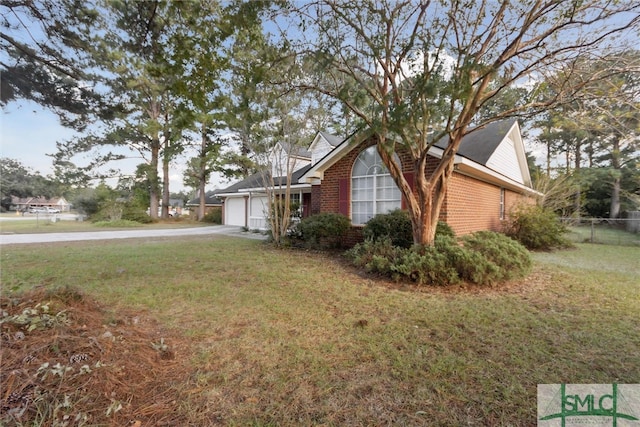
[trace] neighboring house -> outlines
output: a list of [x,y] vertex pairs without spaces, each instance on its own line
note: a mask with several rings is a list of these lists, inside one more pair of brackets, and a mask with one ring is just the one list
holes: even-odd
[[27,211],[31,208],[46,207],[57,209],[61,212],[68,212],[72,206],[62,197],[49,199],[41,197],[34,197],[20,198],[13,196],[11,203],[16,211]]
[[[470,133],[463,139],[455,159],[455,168],[441,212],[440,219],[446,222],[460,235],[480,230],[499,230],[510,208],[522,202],[529,203],[537,193],[531,188],[531,180],[519,125],[515,119],[494,123]],[[350,240],[359,240],[361,226],[377,214],[405,207],[400,191],[382,163],[373,142],[368,141],[358,144],[319,132],[310,147],[312,162],[297,170],[291,188],[300,193],[304,215],[326,212],[342,213],[350,218],[354,227]],[[258,228],[264,225],[264,187],[255,175],[216,194],[224,200],[223,223]],[[398,153],[408,183],[413,186],[414,166],[409,156]],[[434,144],[429,153],[433,157],[432,168],[442,155],[446,142]]]
[[[216,190],[212,190],[214,191],[209,191],[205,193],[205,214],[213,210],[222,208],[222,199],[215,196]],[[200,201],[199,197],[195,197],[197,198],[192,199],[187,202],[186,207],[191,210],[195,210],[199,207]]]

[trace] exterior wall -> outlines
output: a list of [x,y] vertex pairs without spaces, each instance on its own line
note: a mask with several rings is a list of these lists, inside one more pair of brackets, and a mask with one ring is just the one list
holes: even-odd
[[462,235],[481,230],[499,231],[501,227],[500,212],[500,187],[487,183],[479,181],[471,177],[459,174],[454,172],[450,181],[445,203],[441,212],[440,218],[449,224],[457,235]]
[[454,172],[448,190],[440,215],[440,220],[447,222],[458,236],[482,230],[501,231],[510,211],[523,204],[535,203],[535,199],[510,190],[504,189],[504,218],[500,219],[500,209],[501,187],[464,175]]
[[302,196],[301,208],[302,212],[302,218],[305,218],[311,215],[312,212],[311,207],[311,193],[303,193]]
[[250,196],[249,199],[249,205],[248,209],[249,213],[248,228],[252,230],[256,229],[261,230],[267,229],[267,220],[269,205],[268,196]]
[[522,206],[529,205],[536,205],[536,198],[532,196],[529,197],[522,194],[511,191],[506,191],[505,198],[505,220],[508,220],[510,213],[514,211],[518,208]]
[[322,190],[321,185],[313,185],[311,191],[311,203],[310,201],[311,210],[310,214],[312,215],[317,214],[321,212]]
[[[458,236],[481,230],[501,231],[503,222],[500,218],[500,187],[459,173],[453,173],[440,215],[440,220],[447,222]],[[315,205],[320,198],[320,212],[341,212],[340,205],[340,182],[346,180],[349,186],[348,193],[350,197],[351,173],[353,163],[360,152],[372,144],[365,142],[348,153],[325,172],[320,189],[316,190],[316,185],[312,190],[313,197],[311,202]],[[505,190],[505,218],[511,209],[517,205],[534,200],[513,191]],[[409,175],[410,184],[413,184],[413,163],[408,154],[400,156],[405,175]],[[362,240],[361,227],[354,226],[345,240],[345,245],[352,245]],[[427,163],[427,173],[431,173],[439,161],[434,158]],[[349,203],[349,217],[351,212]]]

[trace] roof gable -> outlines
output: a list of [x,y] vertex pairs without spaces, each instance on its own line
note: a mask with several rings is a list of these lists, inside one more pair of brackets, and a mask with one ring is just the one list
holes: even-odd
[[[462,140],[456,156],[456,163],[466,163],[468,169],[480,168],[485,169],[487,168],[521,185],[531,186],[531,180],[526,159],[526,155],[517,119],[511,119],[491,123],[480,128],[472,129]],[[325,171],[357,145],[345,140],[319,162],[313,165],[305,175],[301,177],[304,182],[312,182],[318,179],[323,180]],[[434,156],[440,158],[448,141],[448,137],[433,145],[429,153]]]
[[323,131],[319,131],[316,135],[314,139],[309,147],[311,154],[311,160],[312,166],[318,162],[329,153],[343,141],[343,138],[333,135]]
[[[474,129],[462,139],[457,156],[470,160],[518,183],[529,187],[532,185],[525,151],[519,125],[516,119],[510,119],[491,123],[483,127]],[[434,145],[439,148],[445,149],[448,138]],[[459,159],[456,163],[460,163]]]
[[[475,128],[463,137],[458,150],[458,155],[465,157],[478,163],[486,166],[488,161],[505,137],[509,133],[516,122],[516,119],[494,122],[480,128]],[[445,149],[448,144],[448,137],[445,137],[434,145],[439,148]]]

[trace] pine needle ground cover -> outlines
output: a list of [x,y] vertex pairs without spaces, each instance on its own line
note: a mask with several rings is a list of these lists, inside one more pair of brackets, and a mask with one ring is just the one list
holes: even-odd
[[[534,255],[534,271],[528,278],[496,287],[413,288],[363,275],[337,257],[312,252],[275,250],[258,241],[218,237],[68,243],[2,247],[2,330],[0,394],[3,422],[9,425],[58,425],[73,419],[76,425],[246,425],[535,425],[537,383],[640,383],[640,273],[637,269],[640,249],[580,244],[577,250]],[[34,328],[14,322],[27,309]],[[54,320],[41,321],[43,303]]]

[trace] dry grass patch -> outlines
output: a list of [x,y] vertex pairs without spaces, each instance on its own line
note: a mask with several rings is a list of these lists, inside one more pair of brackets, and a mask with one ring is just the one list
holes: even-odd
[[187,422],[186,416],[175,411],[182,392],[179,384],[188,374],[189,366],[182,363],[188,355],[185,343],[142,312],[120,312],[115,315],[106,311],[96,302],[73,289],[65,288],[50,290],[40,287],[19,296],[3,296],[0,301],[3,314],[1,320],[1,351],[0,392],[2,406],[1,425],[40,426],[159,425],[181,425]]

